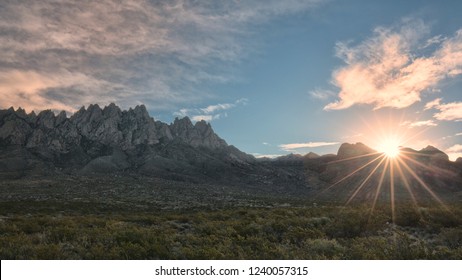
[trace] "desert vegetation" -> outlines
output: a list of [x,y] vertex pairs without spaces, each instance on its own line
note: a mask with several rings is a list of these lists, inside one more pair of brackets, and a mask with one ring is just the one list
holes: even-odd
[[103,206],[99,204],[78,202],[61,203],[50,201],[34,202],[28,200],[0,204],[0,259],[7,259],[462,259],[462,206],[449,204],[447,209],[431,205],[416,207],[409,205],[400,205],[396,210],[394,223],[388,204],[379,205],[370,215],[370,205],[355,205],[346,207],[312,204],[271,207],[224,207],[217,209],[202,207],[192,209],[166,210],[153,209],[131,210],[118,206]]

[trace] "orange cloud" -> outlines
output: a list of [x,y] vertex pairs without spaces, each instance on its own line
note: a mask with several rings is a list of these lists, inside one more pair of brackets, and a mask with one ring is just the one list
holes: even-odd
[[439,110],[439,112],[433,115],[436,119],[441,120],[452,121],[456,120],[457,121],[462,120],[462,102],[454,102],[443,104],[441,102],[442,100],[443,99],[439,98],[427,103],[424,110],[428,110],[433,108]]
[[20,106],[29,110],[39,110],[50,109],[71,111],[75,110],[73,108],[57,101],[47,99],[37,93],[46,88],[55,87],[59,85],[55,80],[32,71],[23,71],[13,70],[5,73],[0,73],[0,107],[4,108],[20,104]]
[[[38,111],[49,109],[58,111],[63,110],[69,112],[73,112],[83,104],[98,103],[107,104],[111,102],[111,96],[98,95],[94,93],[99,93],[109,91],[114,85],[88,76],[81,73],[73,73],[65,70],[47,75],[33,71],[28,71],[10,70],[12,71],[0,72],[0,108],[7,108],[13,106],[19,106],[29,111],[33,110]],[[59,89],[72,87],[77,86],[86,93],[75,97],[79,100],[79,104],[73,104],[69,101],[70,97],[66,96],[62,101],[56,98],[49,98],[45,93],[51,89]]]
[[333,84],[341,90],[338,94],[339,99],[325,106],[324,110],[336,110],[348,108],[356,104],[372,104],[376,109],[384,107],[405,108],[421,100],[421,95],[425,90],[429,90],[438,85],[441,80],[448,77],[453,77],[462,73],[462,29],[458,31],[454,37],[443,40],[438,49],[430,57],[416,57],[411,50],[418,47],[417,42],[425,28],[421,26],[414,31],[409,28],[404,28],[399,32],[395,32],[382,28],[375,30],[375,36],[355,47],[349,47],[343,44],[338,44],[337,48],[338,56],[344,59],[348,65],[337,70],[333,74]]

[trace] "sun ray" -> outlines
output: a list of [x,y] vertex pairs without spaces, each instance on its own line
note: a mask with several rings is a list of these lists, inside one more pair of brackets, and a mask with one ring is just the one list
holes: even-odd
[[339,184],[347,179],[351,177],[374,162],[384,156],[382,155],[380,155],[368,162],[362,166],[358,168],[341,179],[330,186],[326,188],[326,189],[319,193],[315,196],[315,199],[335,186]]
[[408,164],[404,162],[404,160],[397,158],[404,167],[419,183],[437,202],[441,204],[441,205],[445,210],[449,211],[449,210],[442,200],[438,197],[424,181],[407,165]]
[[393,157],[392,160],[389,161],[390,177],[390,199],[392,215],[392,221],[394,225],[396,220],[395,205],[395,194],[394,175],[394,167],[393,163],[395,162],[394,159]]
[[382,159],[369,174],[363,181],[359,187],[357,187],[355,191],[350,197],[346,203],[347,206],[354,198],[364,186],[367,182],[374,174],[377,170],[382,164],[386,159],[386,157],[383,157]]
[[394,158],[400,155],[400,140],[396,137],[387,137],[386,139],[382,140],[382,142],[378,145],[377,149],[386,156],[390,158]]
[[381,189],[382,188],[386,172],[387,172],[387,167],[390,160],[389,158],[386,158],[386,161],[378,184],[373,202],[371,210],[369,216],[369,220],[375,208]]
[[373,153],[369,153],[362,155],[351,157],[343,159],[336,160],[329,162],[329,164],[333,164],[352,160],[366,157],[370,157],[376,155],[381,155],[383,154],[379,152],[375,152]]
[[[449,176],[453,176],[454,174],[454,173],[448,170],[435,166],[430,167],[406,155],[411,153],[403,153],[402,157],[407,160],[427,170],[434,172],[436,171]],[[421,154],[412,153],[412,154],[421,155]]]
[[411,197],[411,199],[415,207],[418,208],[418,205],[417,200],[413,192],[412,191],[410,184],[405,175],[401,167],[401,165],[399,161],[396,161],[396,169],[397,169],[406,189],[410,195]]

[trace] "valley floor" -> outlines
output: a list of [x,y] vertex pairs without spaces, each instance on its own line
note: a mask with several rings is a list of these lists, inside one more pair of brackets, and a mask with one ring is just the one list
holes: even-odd
[[30,179],[0,183],[0,259],[7,259],[462,259],[462,204],[454,203],[443,206],[401,204],[396,206],[394,218],[388,204],[378,204],[372,213],[370,204],[343,206],[309,200],[309,194],[288,196],[269,194],[260,189],[244,191],[239,187],[203,186],[183,183],[154,180],[148,183],[145,179],[136,186],[137,179],[109,180],[90,178],[86,181],[66,179],[49,181]]

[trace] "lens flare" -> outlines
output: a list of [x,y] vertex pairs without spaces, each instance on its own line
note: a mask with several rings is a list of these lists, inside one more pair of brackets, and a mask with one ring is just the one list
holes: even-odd
[[379,152],[383,153],[385,156],[392,159],[398,157],[400,154],[400,143],[397,139],[392,137],[393,138],[384,139],[386,140],[382,141],[377,148]]
[[[409,148],[402,148],[408,139],[402,135],[397,134],[395,135],[390,135],[380,138],[375,148],[378,152],[371,152],[340,159],[329,162],[328,167],[337,174],[341,175],[329,186],[317,194],[315,198],[325,193],[334,188],[343,189],[346,187],[350,190],[346,193],[342,191],[342,195],[346,195],[345,206],[351,203],[355,200],[360,201],[363,199],[370,200],[372,204],[369,213],[370,220],[379,199],[389,200],[390,206],[392,223],[395,224],[397,215],[397,204],[403,197],[403,191],[409,195],[413,206],[419,208],[418,198],[415,191],[424,191],[418,196],[428,195],[444,209],[450,213],[449,209],[438,195],[436,191],[420,176],[424,173],[416,171],[420,169],[424,170],[428,173],[436,173],[450,176],[452,173],[439,167],[426,165],[417,160],[416,157],[425,157],[426,155],[413,150]],[[346,170],[345,174],[337,173],[341,170]],[[407,201],[405,197],[403,201]]]

